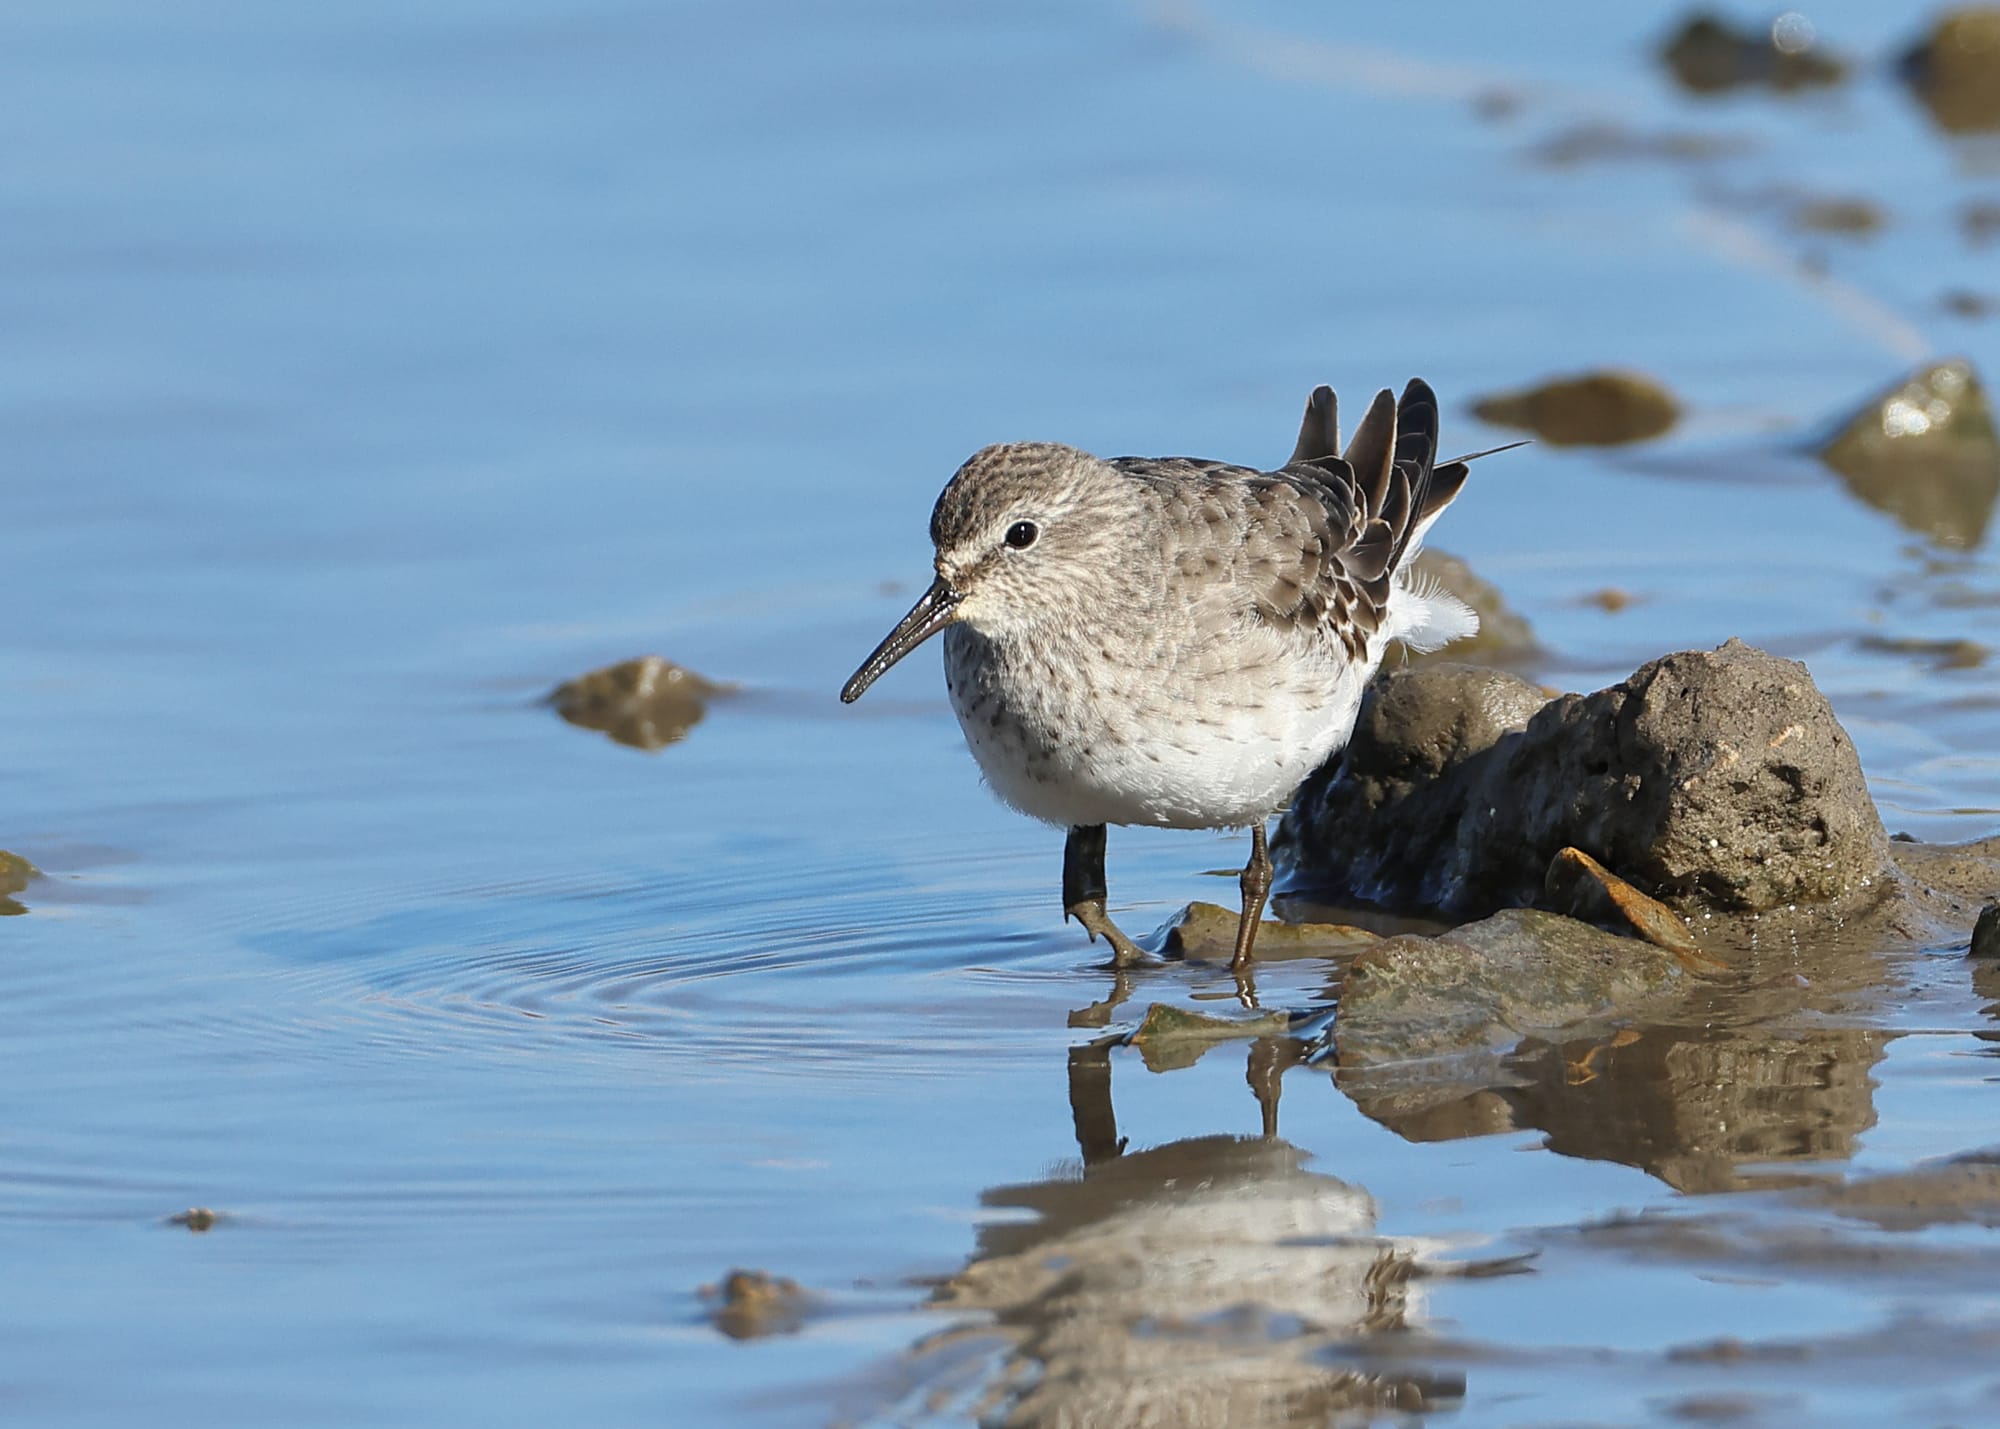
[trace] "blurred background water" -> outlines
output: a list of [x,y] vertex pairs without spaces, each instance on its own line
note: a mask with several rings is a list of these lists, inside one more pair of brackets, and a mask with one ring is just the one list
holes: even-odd
[[[1767,1161],[1882,1170],[1986,1144],[1994,1113],[1984,1000],[1954,957],[1903,964],[1812,1073],[1836,1105],[1778,1097],[1766,1133],[1676,1148],[1728,1173],[1677,1175],[1634,1134],[1588,1137],[1650,1073],[1589,1102],[1559,1083],[1510,1129],[1442,1142],[1392,1131],[1309,1066],[1284,1073],[1287,1161],[1229,1140],[1264,1124],[1240,1044],[1159,1076],[1064,1018],[1104,994],[1096,953],[1058,922],[1056,835],[1005,812],[979,788],[927,656],[845,711],[833,691],[928,576],[928,503],[962,457],[995,439],[1278,461],[1315,382],[1357,398],[1420,373],[1444,394],[1449,448],[1506,440],[1467,411],[1478,394],[1605,363],[1652,372],[1688,412],[1668,441],[1606,452],[1539,445],[1483,465],[1437,534],[1534,624],[1544,682],[1591,690],[1661,652],[1741,637],[1807,662],[1855,738],[1890,828],[1955,840],[2000,828],[1999,575],[1989,541],[1940,542],[1853,498],[1800,444],[1924,357],[1957,353],[2000,371],[2000,323],[1950,294],[1995,297],[1996,136],[1945,132],[1891,72],[1930,10],[1838,0],[1808,14],[1854,72],[1822,90],[1691,95],[1656,61],[1674,6],[1075,5],[359,3],[329,8],[75,0],[0,13],[0,429],[10,473],[0,533],[0,844],[42,868],[0,930],[0,1413],[17,1423],[812,1422],[1005,1414],[1007,1294],[928,1306],[939,1277],[1022,1253],[1004,1227],[1112,1215],[1058,1206],[1109,1106],[1132,1154],[1169,1151],[1161,1178],[1270,1191],[1158,1234],[1182,1249],[1241,1222],[1387,1258],[1542,1253],[1532,1274],[1443,1281],[1397,1312],[1469,1423],[1675,1420],[1714,1386],[1687,1343],[1770,1335],[1830,1346],[1836,1381],[1789,1361],[1744,1370],[1746,1414],[1925,1421],[1992,1412],[1990,1279],[1957,1295],[1820,1268],[1722,1274],[1698,1257],[1603,1251],[1574,1227],[1685,1204]],[[538,697],[579,670],[653,650],[736,689],[674,745],[648,755],[559,723]],[[1111,891],[1128,928],[1155,925],[1243,856],[1230,836],[1115,831]],[[769,1267],[815,1297],[797,1334],[731,1341],[696,1292],[734,1265]],[[1878,206],[1873,232],[1800,232],[1797,205],[1834,197]],[[1936,1318],[1922,1381],[1839,1345],[1883,1344]],[[1311,1001],[1325,969],[1280,966],[1265,989],[1276,1005]],[[1225,978],[1163,972],[1140,1002],[1216,996]],[[1214,1363],[1269,1367],[1270,1334],[1236,1326]],[[1755,1035],[1812,1050],[1812,1019]],[[203,1235],[165,1221],[191,1205],[221,1214]],[[1302,1349],[1323,1370],[1352,1334]]]

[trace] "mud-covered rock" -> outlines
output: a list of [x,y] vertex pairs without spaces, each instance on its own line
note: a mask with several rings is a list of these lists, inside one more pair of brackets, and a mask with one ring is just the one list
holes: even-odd
[[1955,135],[2000,129],[2000,7],[1974,6],[1949,11],[1939,17],[1932,29],[1902,56],[1898,69],[1938,128]]
[[710,700],[731,690],[654,654],[597,669],[558,686],[548,697],[548,702],[567,723],[604,733],[618,743],[651,751],[678,742],[705,717]]
[[1540,900],[1549,863],[1562,848],[1574,847],[1679,911],[1741,913],[1875,897],[1891,868],[1886,838],[1849,739],[1804,668],[1733,640],[1716,651],[1669,654],[1604,691],[1543,701],[1533,686],[1497,673],[1448,667],[1412,668],[1385,677],[1370,694],[1345,757],[1307,781],[1281,825],[1278,843],[1297,877],[1313,887],[1384,906],[1437,908],[1469,917]]
[[1921,368],[1868,399],[1817,446],[1817,454],[1859,499],[1895,517],[1905,527],[1951,546],[1970,547],[1981,542],[2000,492],[2000,444],[1987,395],[1974,368],[1964,359],[1951,359]]
[[1661,47],[1661,60],[1680,86],[1693,94],[1712,95],[1749,87],[1767,88],[1782,93],[1837,84],[1847,77],[1847,63],[1819,45],[1810,23],[1792,11],[1767,28],[1738,27],[1725,17],[1703,11],[1689,17]]
[[1668,1006],[1682,995],[1691,979],[1680,958],[1668,950],[1549,912],[1517,907],[1435,937],[1405,935],[1384,940],[1355,956],[1342,986],[1334,1037],[1341,1068],[1508,1047],[1530,1034],[1585,1026]]

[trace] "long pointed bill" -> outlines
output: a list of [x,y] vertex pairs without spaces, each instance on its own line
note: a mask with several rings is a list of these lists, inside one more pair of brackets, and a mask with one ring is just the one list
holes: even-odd
[[841,690],[842,703],[853,703],[888,669],[954,620],[961,595],[940,576],[863,663]]

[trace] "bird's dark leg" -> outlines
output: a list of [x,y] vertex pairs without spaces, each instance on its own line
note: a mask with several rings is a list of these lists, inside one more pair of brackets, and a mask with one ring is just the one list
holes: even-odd
[[1251,856],[1240,878],[1242,910],[1231,969],[1240,972],[1247,968],[1251,960],[1257,930],[1273,880],[1273,866],[1269,857],[1264,824],[1253,825]]
[[1063,896],[1066,919],[1075,918],[1086,930],[1093,941],[1102,934],[1113,948],[1113,965],[1122,968],[1144,963],[1147,955],[1111,922],[1106,910],[1105,854],[1106,828],[1101,825],[1073,826],[1068,832],[1064,853]]
[[1120,1156],[1128,1141],[1119,1135],[1111,1092],[1110,1041],[1097,1041],[1069,1049],[1069,1094],[1077,1143],[1086,1170]]

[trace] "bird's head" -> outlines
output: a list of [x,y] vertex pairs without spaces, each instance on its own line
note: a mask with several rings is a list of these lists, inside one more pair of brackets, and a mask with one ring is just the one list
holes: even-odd
[[1047,622],[1072,618],[1087,610],[1117,562],[1132,556],[1131,485],[1117,469],[1081,450],[1049,443],[1015,443],[987,447],[970,458],[947,483],[933,510],[930,532],[936,550],[934,583],[842,688],[843,702],[855,701],[883,672],[947,625],[960,621],[996,639],[1025,633]]

